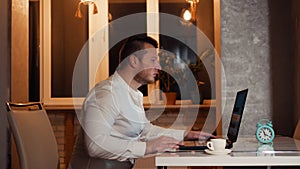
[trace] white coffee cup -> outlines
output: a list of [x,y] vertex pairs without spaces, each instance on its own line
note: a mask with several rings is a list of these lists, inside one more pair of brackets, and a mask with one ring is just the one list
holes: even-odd
[[211,139],[211,140],[207,142],[207,146],[210,150],[215,151],[225,151],[226,143],[226,139],[218,138],[214,139]]

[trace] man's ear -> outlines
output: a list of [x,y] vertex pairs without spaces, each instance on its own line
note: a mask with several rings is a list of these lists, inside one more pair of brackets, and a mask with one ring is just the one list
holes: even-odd
[[129,58],[129,64],[130,66],[135,68],[137,65],[137,57],[134,55],[130,55]]

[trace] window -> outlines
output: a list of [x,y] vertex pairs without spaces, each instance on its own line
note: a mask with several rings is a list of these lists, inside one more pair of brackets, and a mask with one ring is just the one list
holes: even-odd
[[[42,34],[41,39],[41,67],[42,69],[40,77],[41,81],[41,100],[46,104],[57,104],[71,105],[73,104],[72,93],[72,79],[74,67],[82,47],[88,39],[88,8],[84,5],[81,10],[84,17],[80,19],[74,17],[74,14],[77,7],[77,2],[73,1],[68,1],[53,0],[49,1],[41,1],[41,30]],[[88,85],[88,80],[89,76],[88,71],[88,66],[82,69],[82,80],[80,86],[83,86],[77,94],[75,99],[81,102],[89,90]],[[84,62],[85,62],[87,66],[88,58],[85,58]]]
[[[95,83],[108,77],[114,70],[111,65],[116,62],[115,58],[109,56],[116,56],[116,50],[108,50],[111,48],[118,48],[118,41],[112,41],[112,35],[113,29],[108,26],[108,13],[111,12],[112,17],[119,17],[128,13],[128,8],[121,4],[125,1],[113,0],[106,0],[96,1],[99,13],[93,16],[93,6],[82,6],[83,18],[78,20],[74,16],[77,6],[77,2],[54,0],[48,1],[42,0],[40,4],[41,6],[40,14],[41,14],[40,25],[41,35],[40,39],[41,67],[40,79],[41,87],[40,92],[42,101],[47,105],[71,105],[76,104],[80,105],[88,91],[93,87]],[[146,22],[140,25],[145,25],[145,30],[153,37],[158,40],[162,38],[158,32],[160,32],[158,15],[154,15],[150,12],[159,13],[159,7],[164,10],[167,4],[161,3],[157,0],[147,0],[133,1],[129,0],[125,5],[132,6],[137,6],[137,11],[130,11],[129,13],[142,12],[147,11],[146,17]],[[118,15],[113,8],[122,5],[125,11],[119,11]],[[80,68],[80,71],[73,71],[74,67]],[[74,76],[76,80],[74,90]],[[160,43],[165,43],[162,39]],[[80,63],[78,66],[78,59]]]

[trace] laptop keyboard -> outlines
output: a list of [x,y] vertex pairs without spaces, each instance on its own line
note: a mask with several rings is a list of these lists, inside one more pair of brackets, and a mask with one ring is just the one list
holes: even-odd
[[189,151],[196,150],[194,151],[199,150],[204,150],[208,148],[206,145],[206,142],[193,141],[191,142],[185,142],[185,145],[181,146],[179,146],[179,150],[187,150]]

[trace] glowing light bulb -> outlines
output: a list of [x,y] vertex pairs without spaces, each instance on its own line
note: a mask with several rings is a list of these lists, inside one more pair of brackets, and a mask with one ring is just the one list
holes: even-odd
[[187,21],[191,20],[192,16],[191,12],[189,10],[185,10],[183,14],[183,19]]

